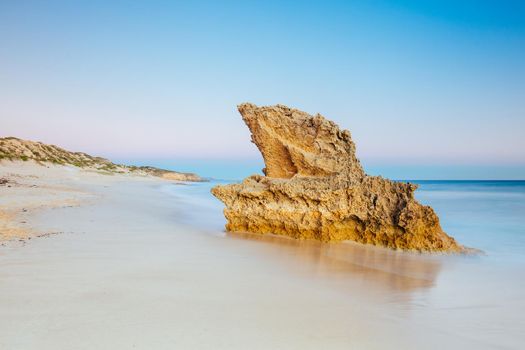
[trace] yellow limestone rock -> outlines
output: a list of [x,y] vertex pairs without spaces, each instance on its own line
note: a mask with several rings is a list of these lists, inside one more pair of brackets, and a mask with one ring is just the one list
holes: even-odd
[[211,192],[226,205],[224,212],[227,222],[226,227],[227,231],[283,235],[299,239],[314,239],[322,241],[335,241],[348,240],[398,249],[425,251],[440,251],[461,252],[464,248],[442,230],[437,216],[431,207],[422,205],[416,201],[413,194],[417,187],[415,184],[396,182],[380,177],[366,175],[355,155],[355,147],[349,131],[340,129],[336,124],[319,115],[312,116],[304,112],[281,105],[260,107],[247,103],[237,106],[252,135],[252,140],[262,153],[266,167],[263,171],[266,176],[252,175],[239,184],[215,186]]

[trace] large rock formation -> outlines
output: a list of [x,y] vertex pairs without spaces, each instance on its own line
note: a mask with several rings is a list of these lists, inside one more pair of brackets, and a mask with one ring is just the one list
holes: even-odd
[[413,194],[418,186],[408,183],[395,182],[384,178],[366,175],[355,155],[355,147],[349,131],[339,129],[337,125],[318,114],[313,116],[301,111],[280,105],[265,107],[259,107],[246,103],[237,107],[252,134],[252,140],[262,153],[266,167],[263,171],[266,176],[252,175],[241,183],[214,187],[211,192],[226,205],[224,213],[228,221],[226,227],[227,231],[284,235],[300,239],[314,239],[324,241],[350,240],[398,249],[425,251],[462,251],[463,247],[459,245],[441,229],[438,217],[430,207],[422,205],[416,201]]

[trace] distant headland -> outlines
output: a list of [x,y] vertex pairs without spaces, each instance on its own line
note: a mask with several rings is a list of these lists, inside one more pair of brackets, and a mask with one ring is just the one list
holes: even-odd
[[59,165],[72,165],[81,168],[91,169],[110,174],[114,173],[123,174],[129,173],[135,175],[149,175],[162,178],[168,180],[198,182],[207,181],[207,180],[194,173],[188,173],[169,170],[148,166],[139,166],[116,164],[105,158],[93,156],[82,152],[72,152],[56,146],[37,142],[19,139],[15,137],[0,138],[0,160],[16,160],[27,161],[31,160],[40,163],[51,163]]

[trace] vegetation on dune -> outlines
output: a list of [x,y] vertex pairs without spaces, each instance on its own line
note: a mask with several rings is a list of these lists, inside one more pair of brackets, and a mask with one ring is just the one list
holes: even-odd
[[13,137],[0,138],[0,160],[17,160],[28,161],[32,160],[39,163],[50,163],[60,165],[72,165],[81,168],[90,168],[107,174],[122,173],[133,173],[139,175],[149,175],[177,180],[194,181],[203,181],[200,177],[195,174],[189,173],[183,173],[146,166],[131,166],[116,164],[102,157],[95,157],[82,152],[70,152],[54,145],[48,145],[38,142],[23,140]]

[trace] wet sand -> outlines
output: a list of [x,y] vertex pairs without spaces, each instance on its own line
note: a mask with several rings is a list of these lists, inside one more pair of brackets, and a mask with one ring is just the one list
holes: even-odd
[[[25,220],[33,232],[61,232],[24,243],[15,241],[0,247],[0,348],[4,349],[188,349],[350,349],[443,349],[487,348],[519,349],[525,340],[524,304],[525,276],[523,270],[487,262],[483,257],[430,256],[397,252],[354,244],[322,244],[266,236],[227,234],[205,225],[208,213],[189,200],[179,200],[165,191],[166,181],[75,173],[55,168],[60,176],[53,183],[85,195],[77,205],[62,205],[33,211]],[[36,170],[26,168],[24,176]]]

